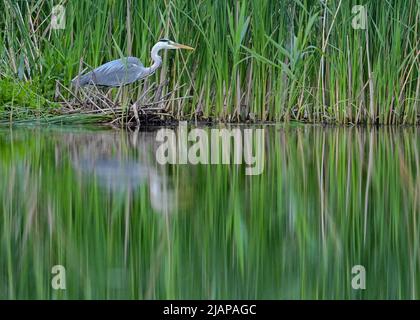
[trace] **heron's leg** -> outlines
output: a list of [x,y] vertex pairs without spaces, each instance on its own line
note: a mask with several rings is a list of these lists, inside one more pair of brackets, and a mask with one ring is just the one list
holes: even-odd
[[131,108],[133,112],[137,127],[141,126],[140,125],[140,121],[137,108],[137,102],[136,102],[132,104]]

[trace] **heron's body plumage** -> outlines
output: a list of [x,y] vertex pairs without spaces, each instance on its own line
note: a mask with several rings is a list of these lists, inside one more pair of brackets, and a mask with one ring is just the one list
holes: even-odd
[[167,39],[160,39],[153,47],[151,51],[151,57],[154,63],[149,67],[145,67],[137,57],[126,57],[108,62],[85,74],[79,75],[71,81],[76,87],[81,86],[92,85],[110,87],[118,87],[129,84],[146,77],[154,73],[159,68],[162,63],[162,59],[158,52],[162,49],[184,49],[193,50],[193,48],[185,45],[175,43]]
[[136,81],[147,75],[144,71],[145,69],[143,65],[139,59],[135,57],[127,57],[108,62],[89,72],[74,79],[73,83],[80,86],[91,85],[113,87],[117,87],[131,83]]

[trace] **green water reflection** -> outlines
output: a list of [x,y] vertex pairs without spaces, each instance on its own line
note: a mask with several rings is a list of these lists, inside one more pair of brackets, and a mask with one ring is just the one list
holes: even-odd
[[[132,299],[223,298],[316,298],[418,298],[420,291],[419,273],[420,267],[419,241],[420,167],[418,129],[374,129],[266,126],[265,131],[265,166],[262,175],[246,176],[243,165],[159,165],[156,161],[156,129],[140,131],[40,128],[0,128],[0,298],[55,298],[59,299],[124,298]],[[353,290],[351,269],[355,264],[366,267],[366,290]],[[51,268],[55,265],[64,265],[66,272],[66,290],[53,290]]]

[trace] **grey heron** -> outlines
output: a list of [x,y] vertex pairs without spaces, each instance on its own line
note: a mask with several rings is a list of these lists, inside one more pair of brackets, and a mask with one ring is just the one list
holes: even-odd
[[159,53],[160,50],[165,49],[180,49],[195,50],[192,47],[174,42],[167,39],[160,39],[153,47],[151,51],[151,57],[154,63],[149,67],[145,67],[137,57],[126,57],[108,62],[85,74],[78,75],[77,77],[72,80],[72,85],[79,86],[93,85],[109,87],[117,87],[132,83],[136,81],[147,77],[151,75],[159,68],[162,63],[162,59]]

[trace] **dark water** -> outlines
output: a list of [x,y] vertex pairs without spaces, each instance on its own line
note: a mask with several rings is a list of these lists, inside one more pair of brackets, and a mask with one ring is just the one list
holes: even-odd
[[[264,171],[259,175],[245,175],[245,165],[161,165],[156,162],[157,129],[133,132],[117,130],[78,128],[0,128],[0,298],[126,298],[130,299],[177,298],[290,298],[419,298],[420,288],[419,220],[420,186],[419,133],[417,129],[370,129],[266,126],[264,130]],[[352,288],[352,280],[361,273],[351,274],[354,265],[362,265],[366,269],[365,290]],[[58,273],[65,282],[65,290],[54,289],[57,279],[51,270],[56,264],[64,267]]]

